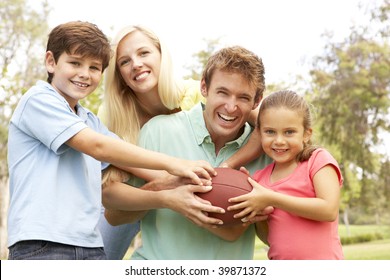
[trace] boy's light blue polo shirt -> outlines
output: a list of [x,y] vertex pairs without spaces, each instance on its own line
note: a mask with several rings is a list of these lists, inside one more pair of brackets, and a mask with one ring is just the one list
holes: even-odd
[[44,240],[85,247],[102,247],[103,243],[97,227],[101,209],[101,169],[107,165],[100,162],[67,146],[65,142],[84,128],[89,127],[100,133],[114,137],[117,137],[107,129],[94,114],[81,106],[77,105],[77,115],[73,112],[68,103],[51,85],[43,81],[38,81],[36,85],[27,91],[21,99],[13,114],[9,127],[8,152],[8,161],[10,177],[10,203],[8,225],[8,247],[21,240]]
[[[254,226],[250,226],[242,236],[236,242],[228,242],[218,237],[207,230],[194,224],[181,215],[169,209],[150,210],[141,222],[142,240],[143,245],[133,254],[132,259],[158,259],[162,260],[179,259],[253,259],[255,235]],[[216,167],[236,152],[248,139],[252,128],[247,123],[243,133],[239,138],[226,144],[220,151],[218,155],[215,154],[215,148],[204,122],[202,111],[202,104],[198,104],[189,111],[184,111],[171,115],[162,115],[154,118],[144,125],[141,131],[139,143],[142,147],[182,158],[194,160],[206,160]],[[251,173],[266,166],[271,161],[266,156],[247,166]]]

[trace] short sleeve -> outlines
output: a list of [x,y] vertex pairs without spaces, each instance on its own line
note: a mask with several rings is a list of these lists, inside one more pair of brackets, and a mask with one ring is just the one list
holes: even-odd
[[337,162],[333,156],[326,150],[321,148],[320,148],[316,150],[315,150],[312,155],[309,159],[309,166],[310,178],[313,179],[313,178],[318,171],[322,168],[327,165],[331,165],[333,167],[337,174],[340,186],[342,185],[343,181],[343,179],[341,171]]

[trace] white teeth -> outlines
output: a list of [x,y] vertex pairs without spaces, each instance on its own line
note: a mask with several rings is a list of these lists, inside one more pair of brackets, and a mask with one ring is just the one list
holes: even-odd
[[147,72],[145,72],[135,77],[135,80],[139,80],[144,78],[150,74]]
[[76,82],[73,81],[73,85],[74,84],[77,86],[82,87],[86,87],[89,85],[87,84]]
[[219,113],[219,115],[218,113],[219,117],[226,121],[233,121],[237,118],[235,117],[230,117],[226,115]]

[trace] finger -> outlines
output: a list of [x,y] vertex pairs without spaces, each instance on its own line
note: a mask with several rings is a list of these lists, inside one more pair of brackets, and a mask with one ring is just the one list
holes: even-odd
[[206,161],[201,160],[197,162],[200,165],[204,172],[207,172],[207,177],[204,178],[211,179],[211,176],[216,176],[217,174],[216,170]]
[[230,167],[227,163],[223,162],[219,167],[224,168],[230,168]]
[[229,199],[228,201],[231,203],[237,203],[242,202],[248,199],[248,194],[244,194],[242,195],[230,198]]
[[255,216],[249,220],[250,223],[254,223],[258,222],[265,221],[267,220],[269,216],[267,215],[259,215],[259,214]]
[[241,219],[247,216],[251,213],[251,209],[250,211],[248,208],[245,208],[245,209],[238,213],[234,215],[234,218]]
[[242,167],[241,166],[239,170],[249,176],[250,174],[248,170],[243,166]]
[[189,178],[190,178],[192,183],[199,185],[203,185],[202,181],[197,174],[198,173],[195,173],[191,171],[186,173],[189,174],[185,176]]
[[[237,203],[233,205],[228,206],[227,209],[229,211],[234,211],[248,207],[246,206],[248,205],[244,202],[240,203]],[[229,201],[230,203],[230,200]]]
[[264,215],[268,215],[272,213],[273,213],[274,209],[274,207],[270,206],[265,207],[263,210],[262,209],[259,213],[259,214]]
[[219,226],[223,224],[223,222],[222,220],[211,217],[209,217],[207,213],[201,212],[202,213],[198,215],[190,220],[197,225],[203,227],[212,227],[214,228]]
[[196,193],[205,193],[211,191],[213,187],[211,186],[213,185],[195,185],[191,184],[187,186],[189,187],[191,192]]

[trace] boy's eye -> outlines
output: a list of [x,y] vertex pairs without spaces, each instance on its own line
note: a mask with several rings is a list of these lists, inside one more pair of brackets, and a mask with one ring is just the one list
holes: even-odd
[[101,71],[101,68],[96,66],[91,66],[91,69],[98,71]]
[[142,51],[140,55],[143,56],[147,56],[145,55],[149,54],[149,51]]
[[272,130],[265,130],[265,132],[264,130],[265,134],[269,134],[270,135],[276,133]]
[[80,63],[76,61],[71,61],[70,63],[77,66],[81,64]]

